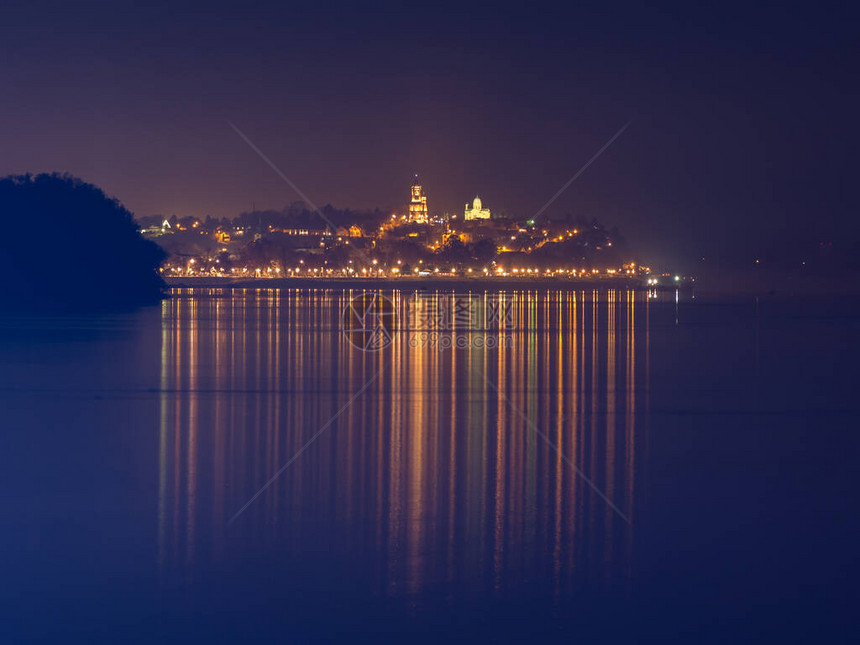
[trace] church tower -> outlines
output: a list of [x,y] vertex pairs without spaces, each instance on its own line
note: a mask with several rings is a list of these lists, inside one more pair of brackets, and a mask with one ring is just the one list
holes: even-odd
[[409,206],[409,221],[419,223],[427,223],[429,220],[427,206],[427,198],[422,187],[418,182],[418,176],[416,173],[411,189],[411,200]]

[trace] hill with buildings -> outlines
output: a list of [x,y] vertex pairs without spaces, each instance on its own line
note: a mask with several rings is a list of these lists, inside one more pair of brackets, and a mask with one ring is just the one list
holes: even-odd
[[162,269],[166,277],[206,276],[213,277],[384,277],[438,275],[506,276],[515,275],[550,276],[639,275],[648,268],[640,267],[618,230],[608,230],[595,219],[579,216],[555,220],[544,216],[537,218],[516,218],[495,214],[477,197],[465,205],[463,213],[441,213],[430,211],[424,187],[413,183],[408,204],[400,212],[362,211],[325,206],[317,211],[298,201],[282,210],[253,210],[232,218],[157,216],[141,219],[144,235],[157,242],[169,255]]

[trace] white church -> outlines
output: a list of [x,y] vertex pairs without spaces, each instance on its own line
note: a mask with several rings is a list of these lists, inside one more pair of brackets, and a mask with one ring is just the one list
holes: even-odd
[[465,206],[464,218],[466,221],[482,219],[490,219],[491,215],[490,210],[482,208],[482,203],[480,198],[476,196],[472,203],[471,208],[468,202]]

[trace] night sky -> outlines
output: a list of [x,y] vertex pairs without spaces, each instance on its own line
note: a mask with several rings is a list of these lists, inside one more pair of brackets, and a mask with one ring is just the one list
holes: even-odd
[[699,256],[743,258],[824,241],[843,244],[857,237],[856,161],[858,100],[856,26],[846,7],[813,4],[701,8],[698,3],[591,5],[411,4],[169,3],[161,7],[87,3],[27,2],[4,8],[0,28],[0,174],[65,170],[102,187],[140,216],[158,214],[233,216],[252,207],[280,208],[300,198],[230,128],[231,121],[253,141],[319,206],[404,208],[412,173],[421,174],[432,212],[458,211],[478,193],[490,209],[522,217],[535,213],[627,121],[632,124],[546,212],[554,217],[571,211],[619,228],[642,253],[691,266]]

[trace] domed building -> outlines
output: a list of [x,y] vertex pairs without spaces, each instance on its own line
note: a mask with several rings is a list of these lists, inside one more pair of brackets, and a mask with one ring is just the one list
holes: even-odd
[[490,219],[491,215],[490,210],[482,208],[482,201],[477,195],[472,203],[471,208],[468,203],[465,206],[464,218],[466,221],[482,219]]

